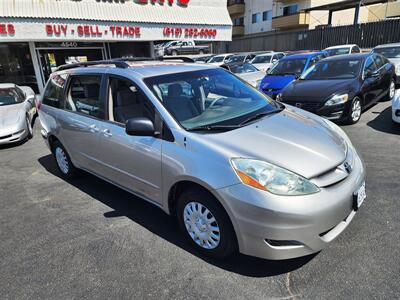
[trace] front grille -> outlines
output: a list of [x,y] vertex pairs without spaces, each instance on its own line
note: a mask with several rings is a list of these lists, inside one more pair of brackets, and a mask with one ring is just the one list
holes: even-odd
[[324,105],[324,103],[316,102],[306,102],[300,101],[302,102],[290,101],[284,101],[284,103],[300,108],[311,112],[315,112],[322,108]]

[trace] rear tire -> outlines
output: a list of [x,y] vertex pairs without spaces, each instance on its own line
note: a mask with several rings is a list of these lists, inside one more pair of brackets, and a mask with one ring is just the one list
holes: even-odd
[[73,164],[68,153],[59,141],[55,141],[52,147],[52,152],[56,162],[58,168],[64,178],[71,179],[77,176],[78,172],[78,170]]
[[362,110],[362,100],[358,97],[357,96],[353,98],[347,118],[345,122],[347,124],[354,124],[358,122],[361,118]]
[[178,198],[177,209],[177,216],[180,227],[186,239],[197,251],[206,256],[220,259],[230,257],[237,249],[237,242],[235,233],[232,225],[226,212],[216,199],[211,195],[203,190],[199,189],[185,190]]
[[204,53],[203,49],[202,51],[201,49],[199,52],[200,55],[203,55]]

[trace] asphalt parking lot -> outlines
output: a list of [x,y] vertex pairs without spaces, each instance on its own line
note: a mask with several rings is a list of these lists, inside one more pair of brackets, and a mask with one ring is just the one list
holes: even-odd
[[325,250],[313,256],[285,261],[269,261],[238,255],[227,261],[212,261],[198,256],[184,242],[174,220],[155,207],[91,175],[84,175],[79,179],[68,182],[60,178],[56,166],[40,136],[40,123],[36,122],[34,139],[20,145],[1,147],[0,153],[0,294],[2,299],[73,298],[142,298],[181,299],[200,298],[263,299],[267,298],[332,299],[400,298],[400,186],[399,181],[400,159],[400,127],[391,123],[390,103],[384,102],[369,109],[358,124],[344,128],[365,160],[367,168],[367,198],[349,228]]

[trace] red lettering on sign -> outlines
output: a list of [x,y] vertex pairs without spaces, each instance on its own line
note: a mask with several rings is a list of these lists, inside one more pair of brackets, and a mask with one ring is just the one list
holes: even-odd
[[[154,4],[158,3],[162,5],[167,1],[168,1],[168,4],[171,5],[176,1],[172,0],[136,0],[136,3],[141,4],[147,4],[149,3]],[[189,4],[190,0],[176,0],[177,4],[183,6],[187,6]]]
[[63,34],[65,36],[66,36],[68,27],[68,25],[56,25],[46,24],[45,26],[45,30],[48,36],[49,35],[54,35],[59,36]]
[[8,24],[7,26],[7,30],[9,35],[14,35],[15,33],[15,28],[13,24]]

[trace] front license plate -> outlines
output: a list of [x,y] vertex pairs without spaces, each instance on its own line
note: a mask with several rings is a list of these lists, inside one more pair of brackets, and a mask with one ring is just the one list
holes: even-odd
[[365,182],[364,182],[355,194],[354,197],[354,209],[357,210],[362,204],[366,197]]

